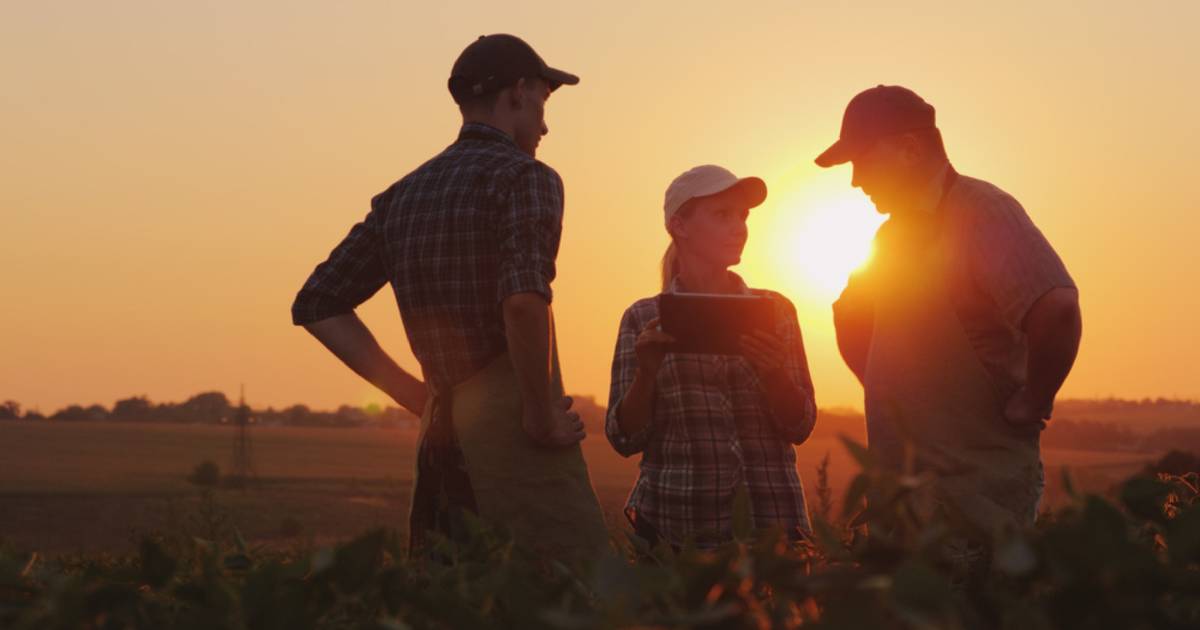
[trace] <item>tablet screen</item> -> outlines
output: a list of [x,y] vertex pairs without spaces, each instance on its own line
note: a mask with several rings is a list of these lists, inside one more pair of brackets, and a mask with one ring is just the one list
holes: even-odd
[[659,296],[659,308],[662,330],[676,339],[676,343],[670,348],[670,352],[731,355],[741,354],[740,338],[757,330],[772,332],[776,330],[775,311],[770,299],[762,296],[676,293],[664,293]]

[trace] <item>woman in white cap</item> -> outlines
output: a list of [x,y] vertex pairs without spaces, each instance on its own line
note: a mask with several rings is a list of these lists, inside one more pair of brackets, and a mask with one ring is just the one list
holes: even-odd
[[613,362],[606,435],[615,449],[626,457],[642,452],[639,476],[624,509],[635,531],[652,544],[662,541],[676,546],[689,541],[704,548],[731,539],[734,497],[747,492],[755,529],[781,527],[795,539],[810,529],[803,489],[796,467],[793,445],[803,442],[813,430],[816,406],[795,308],[783,295],[767,290],[749,288],[729,267],[738,264],[747,239],[747,219],[750,209],[763,203],[767,193],[763,180],[753,177],[740,179],[719,165],[696,166],[673,180],[666,193],[664,207],[666,228],[673,240],[663,260],[662,285],[663,292],[755,295],[768,298],[777,310],[778,329],[742,338],[741,356],[668,353],[671,338],[659,329],[657,297],[638,300],[625,311],[620,326]]

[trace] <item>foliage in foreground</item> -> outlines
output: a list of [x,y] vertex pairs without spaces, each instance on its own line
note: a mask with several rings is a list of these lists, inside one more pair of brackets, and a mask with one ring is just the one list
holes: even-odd
[[[136,556],[41,559],[36,555],[0,551],[0,628],[289,628],[566,628],[661,627],[758,628],[808,626],[823,628],[1193,628],[1200,624],[1200,506],[1197,473],[1135,477],[1120,486],[1116,501],[1093,495],[1074,496],[1068,507],[1045,517],[1037,530],[1010,533],[995,541],[992,561],[967,572],[946,557],[947,544],[961,533],[950,520],[914,521],[913,498],[928,480],[917,477],[893,477],[876,470],[861,446],[846,444],[865,469],[849,487],[840,519],[830,519],[827,499],[821,502],[813,539],[793,545],[771,532],[752,536],[745,506],[737,512],[736,541],[714,551],[648,549],[629,539],[617,551],[584,567],[569,567],[516,546],[505,534],[476,522],[469,545],[439,544],[436,560],[409,559],[396,531],[374,530],[333,549],[274,553],[248,547],[235,532],[228,544],[174,532],[143,538]],[[869,488],[881,498],[863,511],[861,498]],[[869,522],[875,533],[866,537],[862,524]]]

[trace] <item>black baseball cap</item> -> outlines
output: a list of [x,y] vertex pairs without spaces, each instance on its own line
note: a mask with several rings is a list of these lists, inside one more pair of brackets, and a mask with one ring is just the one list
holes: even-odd
[[854,159],[883,138],[912,131],[936,127],[935,109],[914,92],[901,86],[879,85],[859,93],[852,99],[845,110],[839,139],[815,160],[817,165],[825,168],[844,163]]
[[462,103],[465,99],[494,92],[515,84],[518,79],[540,77],[548,83],[552,91],[563,85],[576,85],[579,81],[579,77],[564,71],[549,67],[531,46],[516,36],[505,34],[494,34],[480,37],[465,48],[454,64],[448,82],[448,87],[456,103]]

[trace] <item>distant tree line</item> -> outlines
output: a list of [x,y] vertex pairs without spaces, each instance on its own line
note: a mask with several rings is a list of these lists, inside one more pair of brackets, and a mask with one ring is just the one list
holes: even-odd
[[[1042,436],[1042,444],[1048,447],[1137,452],[1163,452],[1179,448],[1200,451],[1200,403],[1165,399],[1134,401],[1109,399],[1105,400],[1067,400],[1057,405],[1055,416]],[[70,405],[46,416],[35,410],[24,410],[18,402],[10,400],[0,403],[0,420],[104,421],[196,423],[217,424],[236,421],[237,407],[224,393],[212,391],[198,394],[181,403],[154,403],[144,395],[117,400],[111,409],[98,404],[88,406]],[[294,405],[281,409],[269,408],[248,410],[252,423],[265,425],[317,427],[410,427],[416,425],[417,419],[405,410],[392,406],[384,408],[374,405],[359,407],[344,405],[333,411],[316,411],[304,405]],[[852,411],[822,410],[814,436],[831,437],[841,433],[860,434],[864,426],[862,415]],[[589,432],[602,434],[606,409],[591,396],[575,396],[574,410],[579,412]]]
[[1136,452],[1162,452],[1179,448],[1200,451],[1200,423],[1193,423],[1189,426],[1162,427],[1149,430],[1137,430],[1137,423],[1061,420],[1052,420],[1042,435],[1041,444],[1048,447],[1079,450],[1098,450]]
[[1200,402],[1184,399],[1160,398],[1124,399],[1114,398],[1078,399],[1065,399],[1057,402],[1055,408],[1057,413],[1085,413],[1100,414],[1113,412],[1151,410],[1162,411],[1173,411],[1194,414],[1200,412]]
[[[238,406],[230,401],[224,393],[213,391],[198,394],[181,403],[155,403],[145,396],[136,396],[116,401],[111,409],[99,404],[84,406],[75,404],[64,407],[47,416],[35,410],[22,411],[20,403],[10,400],[0,403],[0,420],[103,421],[178,423],[183,424],[222,424],[236,422],[238,415]],[[321,427],[354,427],[371,426],[394,428],[415,426],[418,420],[410,413],[397,407],[372,405],[361,407],[344,405],[333,411],[316,411],[304,405],[295,405],[282,409],[246,409],[251,423],[263,425]]]
[[1154,399],[1129,400],[1109,398],[1107,399],[1067,399],[1056,402],[1054,410],[1055,421],[1063,420],[1084,421],[1115,422],[1145,431],[1155,428],[1176,425],[1200,425],[1200,403],[1188,400],[1158,398]]

